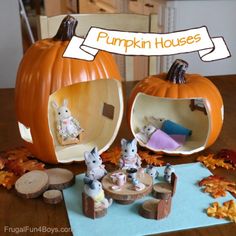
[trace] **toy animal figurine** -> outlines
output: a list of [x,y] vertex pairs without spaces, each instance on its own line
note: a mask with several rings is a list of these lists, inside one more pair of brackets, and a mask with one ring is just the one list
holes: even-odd
[[148,165],[146,169],[146,173],[150,175],[152,177],[153,181],[159,176],[159,172],[157,171],[156,167],[152,166],[153,165]]
[[84,154],[84,157],[87,168],[86,176],[90,178],[91,179],[98,180],[102,178],[103,176],[107,174],[107,170],[106,172],[105,167],[102,163],[102,160],[98,153],[98,151],[97,147],[94,147],[91,151],[91,152],[86,151]]
[[134,178],[133,180],[132,178],[132,183],[135,191],[143,191],[141,190],[145,189],[145,185],[138,180],[139,179]]
[[146,120],[144,121],[150,125],[154,126],[156,129],[160,129],[162,126],[165,120],[165,118],[161,118],[159,117],[157,118],[153,116],[147,117],[145,116],[144,120]]
[[164,171],[164,177],[165,181],[169,182],[170,184],[171,180],[171,174],[175,172],[173,167],[168,163],[167,163],[165,168]]
[[84,179],[85,186],[84,184],[84,190],[85,194],[86,194],[94,200],[94,204],[95,210],[98,209],[103,209],[107,208],[112,204],[113,200],[111,199],[107,200],[109,199],[105,198],[104,190],[102,188],[102,184],[97,180],[91,180],[90,178],[86,177]]
[[134,139],[130,141],[123,139],[121,141],[121,157],[119,163],[120,168],[122,169],[126,169],[135,168],[137,169],[141,167],[141,159],[137,153],[137,141],[138,140]]
[[57,103],[54,100],[52,103],[56,113],[57,134],[58,140],[61,145],[65,145],[69,144],[78,143],[79,141],[79,135],[84,131],[80,126],[80,124],[78,120],[74,118],[71,114],[71,112],[68,108],[68,100],[64,99],[63,101],[63,105],[59,107]]
[[139,133],[136,134],[136,138],[145,144],[148,142],[152,134],[156,131],[156,127],[152,126],[154,125],[148,124],[150,125],[145,126],[141,129]]

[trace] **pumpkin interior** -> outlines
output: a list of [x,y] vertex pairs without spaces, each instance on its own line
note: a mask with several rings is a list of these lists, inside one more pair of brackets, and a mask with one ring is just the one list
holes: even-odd
[[[135,99],[131,109],[131,128],[133,135],[137,138],[136,134],[138,133],[141,128],[147,125],[145,117],[149,117],[153,116],[157,118],[164,118],[172,121],[192,130],[192,135],[188,137],[186,141],[182,147],[180,147],[173,151],[165,150],[165,153],[176,154],[191,154],[203,150],[207,143],[209,134],[211,127],[210,120],[208,116],[209,112],[206,105],[206,100],[201,98],[171,99],[173,98],[163,98],[147,95],[143,93],[138,93]],[[197,109],[192,111],[190,108],[191,101],[193,101],[201,101],[206,110],[206,115],[204,112]],[[138,140],[141,146],[145,146],[147,145]],[[148,148],[154,151],[164,151],[162,150],[155,150],[147,146]]]
[[[65,87],[50,95],[48,106],[48,119],[50,131],[53,138],[54,145],[58,162],[62,162],[79,161],[84,160],[84,152],[90,150],[97,145],[100,154],[101,153],[106,150],[114,140],[117,134],[123,115],[123,103],[121,82],[113,79],[102,79],[86,82],[82,82]],[[58,104],[62,104],[63,99],[68,99],[68,107],[70,110],[72,115],[79,120],[81,126],[85,131],[80,135],[80,144],[66,145],[62,146],[58,142],[56,134],[56,120],[55,111],[52,105],[52,101],[56,101]]]

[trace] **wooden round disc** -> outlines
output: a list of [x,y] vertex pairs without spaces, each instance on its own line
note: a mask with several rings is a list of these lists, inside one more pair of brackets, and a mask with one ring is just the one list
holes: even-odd
[[44,202],[51,204],[56,204],[62,201],[63,197],[62,198],[62,194],[60,190],[47,190],[47,191],[43,193],[43,198]]
[[153,187],[153,195],[155,198],[162,199],[167,199],[171,197],[172,193],[172,185],[169,183],[165,182],[161,182],[161,183],[154,184]]
[[49,178],[49,189],[56,189],[61,190],[65,188],[69,187],[74,184],[75,180],[74,173],[69,170],[61,168],[51,168],[44,171],[48,174]]
[[18,194],[19,195],[25,198],[35,198],[39,196],[46,190],[47,190],[49,182],[49,178],[47,174],[43,171],[37,170],[33,170],[23,175],[17,180],[15,184],[15,188]]

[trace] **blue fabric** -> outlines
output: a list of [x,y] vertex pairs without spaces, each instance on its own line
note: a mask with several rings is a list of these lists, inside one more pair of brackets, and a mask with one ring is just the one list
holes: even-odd
[[[123,236],[131,236],[152,234],[186,229],[220,224],[227,223],[228,221],[221,219],[217,219],[207,216],[205,210],[209,205],[211,203],[215,201],[209,194],[203,193],[196,183],[204,177],[210,176],[211,172],[199,163],[194,163],[190,164],[186,164],[173,166],[178,177],[177,190],[172,202],[172,209],[170,215],[166,218],[158,221],[141,217],[138,213],[138,209],[143,202],[152,197],[150,196],[141,199],[130,205],[122,205],[115,203],[108,209],[108,213],[105,217],[93,220],[88,218],[83,215],[82,210],[81,196],[83,187],[83,174],[76,176],[76,183],[73,187],[63,190],[66,207],[72,231],[74,236]],[[222,203],[233,198],[229,193],[227,196],[216,200]],[[157,169],[162,177],[163,175],[164,168],[161,167]]]
[[181,125],[169,120],[165,120],[162,125],[161,130],[170,135],[174,135],[173,134],[190,136],[192,133],[192,131],[191,130],[186,128]]

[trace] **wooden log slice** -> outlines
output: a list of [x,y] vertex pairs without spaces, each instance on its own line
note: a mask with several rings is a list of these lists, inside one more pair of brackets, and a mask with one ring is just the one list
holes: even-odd
[[62,201],[63,197],[62,198],[62,194],[60,190],[47,190],[47,191],[43,193],[43,198],[44,202],[51,204],[57,204]]
[[49,189],[54,189],[61,190],[68,187],[72,186],[75,182],[75,177],[73,173],[69,170],[61,168],[53,168],[45,170],[49,177]]
[[139,210],[139,214],[144,217],[150,219],[155,219],[157,220],[162,219],[168,216],[171,210],[171,198],[167,199],[169,200],[157,199],[153,199],[145,201],[141,206]]
[[156,219],[157,217],[157,209],[158,203],[161,201],[158,199],[150,199],[152,200],[148,200],[143,203],[139,209],[139,214],[145,218],[150,219]]
[[172,190],[173,188],[171,184],[166,182],[163,182],[159,183],[155,183],[157,184],[153,185],[153,189],[152,193],[155,198],[160,199],[165,199],[165,200],[170,198],[172,194]]
[[25,198],[36,198],[40,196],[44,191],[48,189],[49,182],[49,178],[47,174],[43,171],[37,170],[33,170],[23,175],[17,180],[15,184],[15,188],[17,192],[18,195]]
[[99,218],[100,218],[106,215],[107,214],[107,210],[106,208],[100,209],[96,209],[95,211],[94,201],[93,199],[83,192],[82,195],[82,204],[83,214],[88,217],[92,219]]

